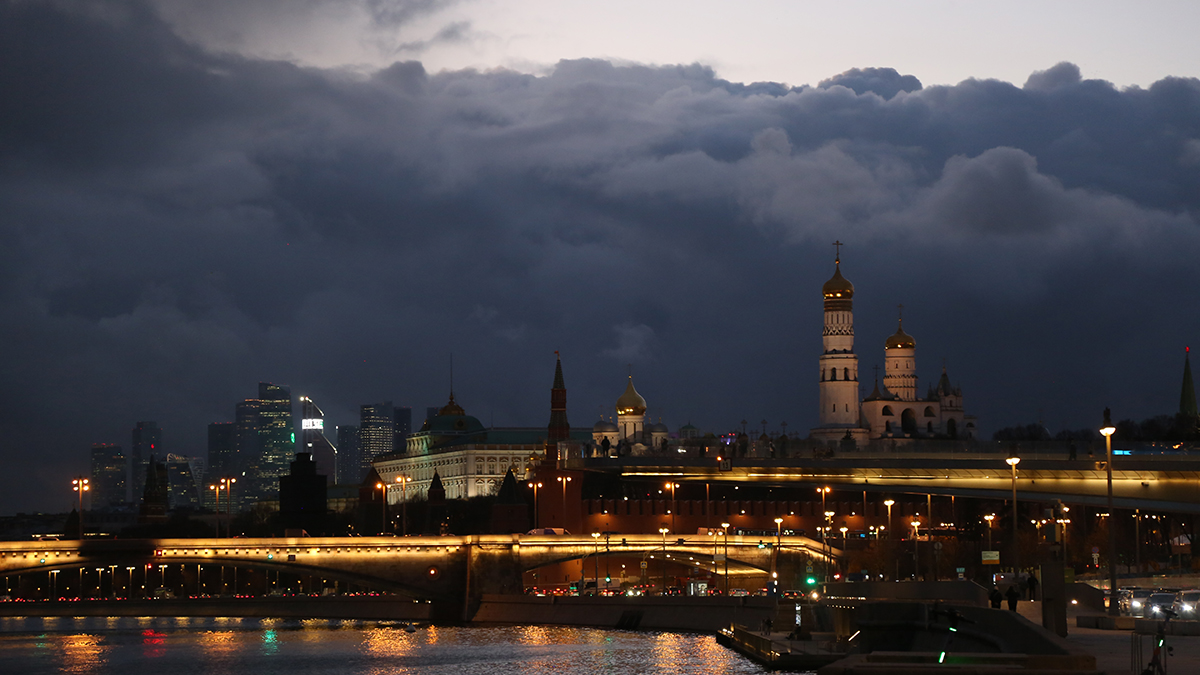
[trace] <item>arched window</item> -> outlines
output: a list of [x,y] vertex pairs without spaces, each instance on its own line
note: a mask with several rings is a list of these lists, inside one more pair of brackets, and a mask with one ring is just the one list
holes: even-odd
[[925,417],[935,417],[935,414],[932,407],[928,405],[925,409],[924,414]]
[[956,438],[957,434],[957,424],[955,419],[951,418],[952,419],[947,420],[947,433],[951,439]]
[[832,406],[831,412],[836,412],[836,404],[835,402]]
[[835,381],[837,380],[836,375],[837,375],[836,368],[832,368],[830,372],[830,379],[831,381]]
[[916,417],[914,411],[910,408],[905,408],[901,415],[901,422],[902,430],[907,434],[915,434],[916,430]]
[[[893,416],[894,414],[890,406],[883,406],[881,413],[883,416]],[[890,421],[888,424],[890,425]]]
[[849,381],[850,379],[849,370],[848,368],[844,368],[843,373],[843,378],[844,380]]

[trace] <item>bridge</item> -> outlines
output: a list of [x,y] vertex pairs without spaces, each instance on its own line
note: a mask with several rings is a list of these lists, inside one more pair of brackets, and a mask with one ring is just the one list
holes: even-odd
[[164,590],[182,596],[301,593],[306,594],[352,588],[397,594],[434,605],[433,615],[446,621],[469,617],[472,605],[485,593],[523,593],[523,573],[570,561],[609,558],[635,560],[653,558],[660,569],[702,569],[716,577],[766,577],[773,570],[794,574],[811,563],[838,559],[843,552],[802,536],[782,536],[763,544],[760,537],[625,535],[605,542],[594,537],[535,535],[475,535],[435,537],[399,537],[119,540],[0,542],[0,572],[10,593],[15,579],[18,591],[42,597],[150,597]]
[[[724,467],[714,458],[634,457],[610,458],[572,458],[565,468],[618,474],[628,480],[642,479],[793,487],[803,484],[877,492],[926,494],[1004,500],[1011,497],[1013,482],[1006,452],[861,452],[849,451],[832,457],[742,458],[727,460]],[[1164,454],[1114,457],[1113,466],[1114,505],[1118,508],[1200,514],[1200,456]],[[1063,452],[1043,453],[1022,452],[1016,478],[1017,498],[1021,501],[1054,501],[1101,507],[1107,507],[1107,472],[1103,454],[1069,460]]]

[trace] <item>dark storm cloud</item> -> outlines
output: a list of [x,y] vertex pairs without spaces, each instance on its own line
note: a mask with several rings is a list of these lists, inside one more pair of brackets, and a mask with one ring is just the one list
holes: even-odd
[[843,269],[856,285],[857,350],[865,373],[878,362],[899,302],[918,344],[922,382],[931,382],[943,358],[987,430],[1041,417],[1051,426],[1087,426],[1106,404],[1130,418],[1174,410],[1182,346],[1200,331],[1194,308],[1200,175],[1200,82],[1168,77],[1146,89],[1118,90],[1060,63],[1021,87],[983,79],[929,88],[886,68],[849,71],[815,87],[728,83],[703,66],[619,66],[597,59],[562,62],[544,78],[507,71],[430,73],[413,61],[361,76],[203,50],[180,35],[149,4],[0,3],[0,282],[3,460],[8,464],[0,509],[67,508],[66,475],[83,469],[90,441],[126,442],[135,420],[160,421],[169,450],[202,456],[206,422],[230,420],[234,401],[254,394],[257,380],[282,382],[317,400],[335,423],[351,423],[360,403],[389,399],[421,409],[443,402],[449,388],[449,354],[454,353],[456,398],[488,424],[545,425],[553,349],[563,352],[573,423],[588,424],[621,393],[628,363],[655,416],[720,432],[747,418],[804,429],[815,423],[815,360],[820,348],[819,286],[831,272],[832,240],[844,240]]

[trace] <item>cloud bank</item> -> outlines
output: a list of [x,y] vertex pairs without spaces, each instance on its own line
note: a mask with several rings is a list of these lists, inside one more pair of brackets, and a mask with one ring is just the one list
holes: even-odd
[[[721,432],[748,418],[805,430],[814,424],[821,313],[819,286],[832,273],[832,241],[843,240],[843,270],[856,286],[857,349],[864,374],[877,363],[901,302],[907,330],[916,337],[921,385],[934,381],[944,361],[986,430],[1042,418],[1050,427],[1091,425],[1105,405],[1124,418],[1175,411],[1184,344],[1197,338],[1200,81],[1166,77],[1148,88],[1119,90],[1065,62],[1031,75],[1023,87],[985,79],[932,88],[886,67],[854,69],[810,87],[724,81],[703,65],[641,66],[591,60],[563,61],[544,77],[499,70],[429,73],[414,60],[362,75],[201,49],[151,5],[5,2],[0,14],[0,311],[3,445],[0,511],[69,508],[62,467],[83,472],[91,441],[124,443],[135,420],[157,420],[169,451],[203,456],[206,423],[231,419],[234,401],[253,395],[258,380],[281,382],[318,401],[336,424],[354,423],[358,404],[387,398],[422,411],[445,400],[453,353],[456,397],[473,415],[500,425],[545,425],[554,349],[562,352],[573,424],[590,424],[620,396],[628,363],[653,416]],[[431,2],[380,7],[378,21],[405,21]]]

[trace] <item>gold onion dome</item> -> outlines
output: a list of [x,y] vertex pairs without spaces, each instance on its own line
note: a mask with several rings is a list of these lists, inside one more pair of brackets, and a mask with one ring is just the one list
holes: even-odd
[[632,382],[632,376],[630,376],[626,390],[619,398],[616,404],[617,411],[619,415],[644,415],[646,410],[646,402],[644,398],[638,394]]
[[454,399],[453,393],[451,393],[448,403],[439,410],[439,416],[460,416],[465,415],[464,409],[455,402]]
[[885,350],[897,349],[904,348],[911,349],[915,348],[915,341],[913,337],[904,332],[902,326],[901,322],[896,333],[889,337],[885,344]]
[[851,299],[854,292],[853,284],[842,276],[840,270],[840,261],[835,261],[835,272],[832,278],[823,285],[822,290],[824,298],[828,300],[833,299]]

